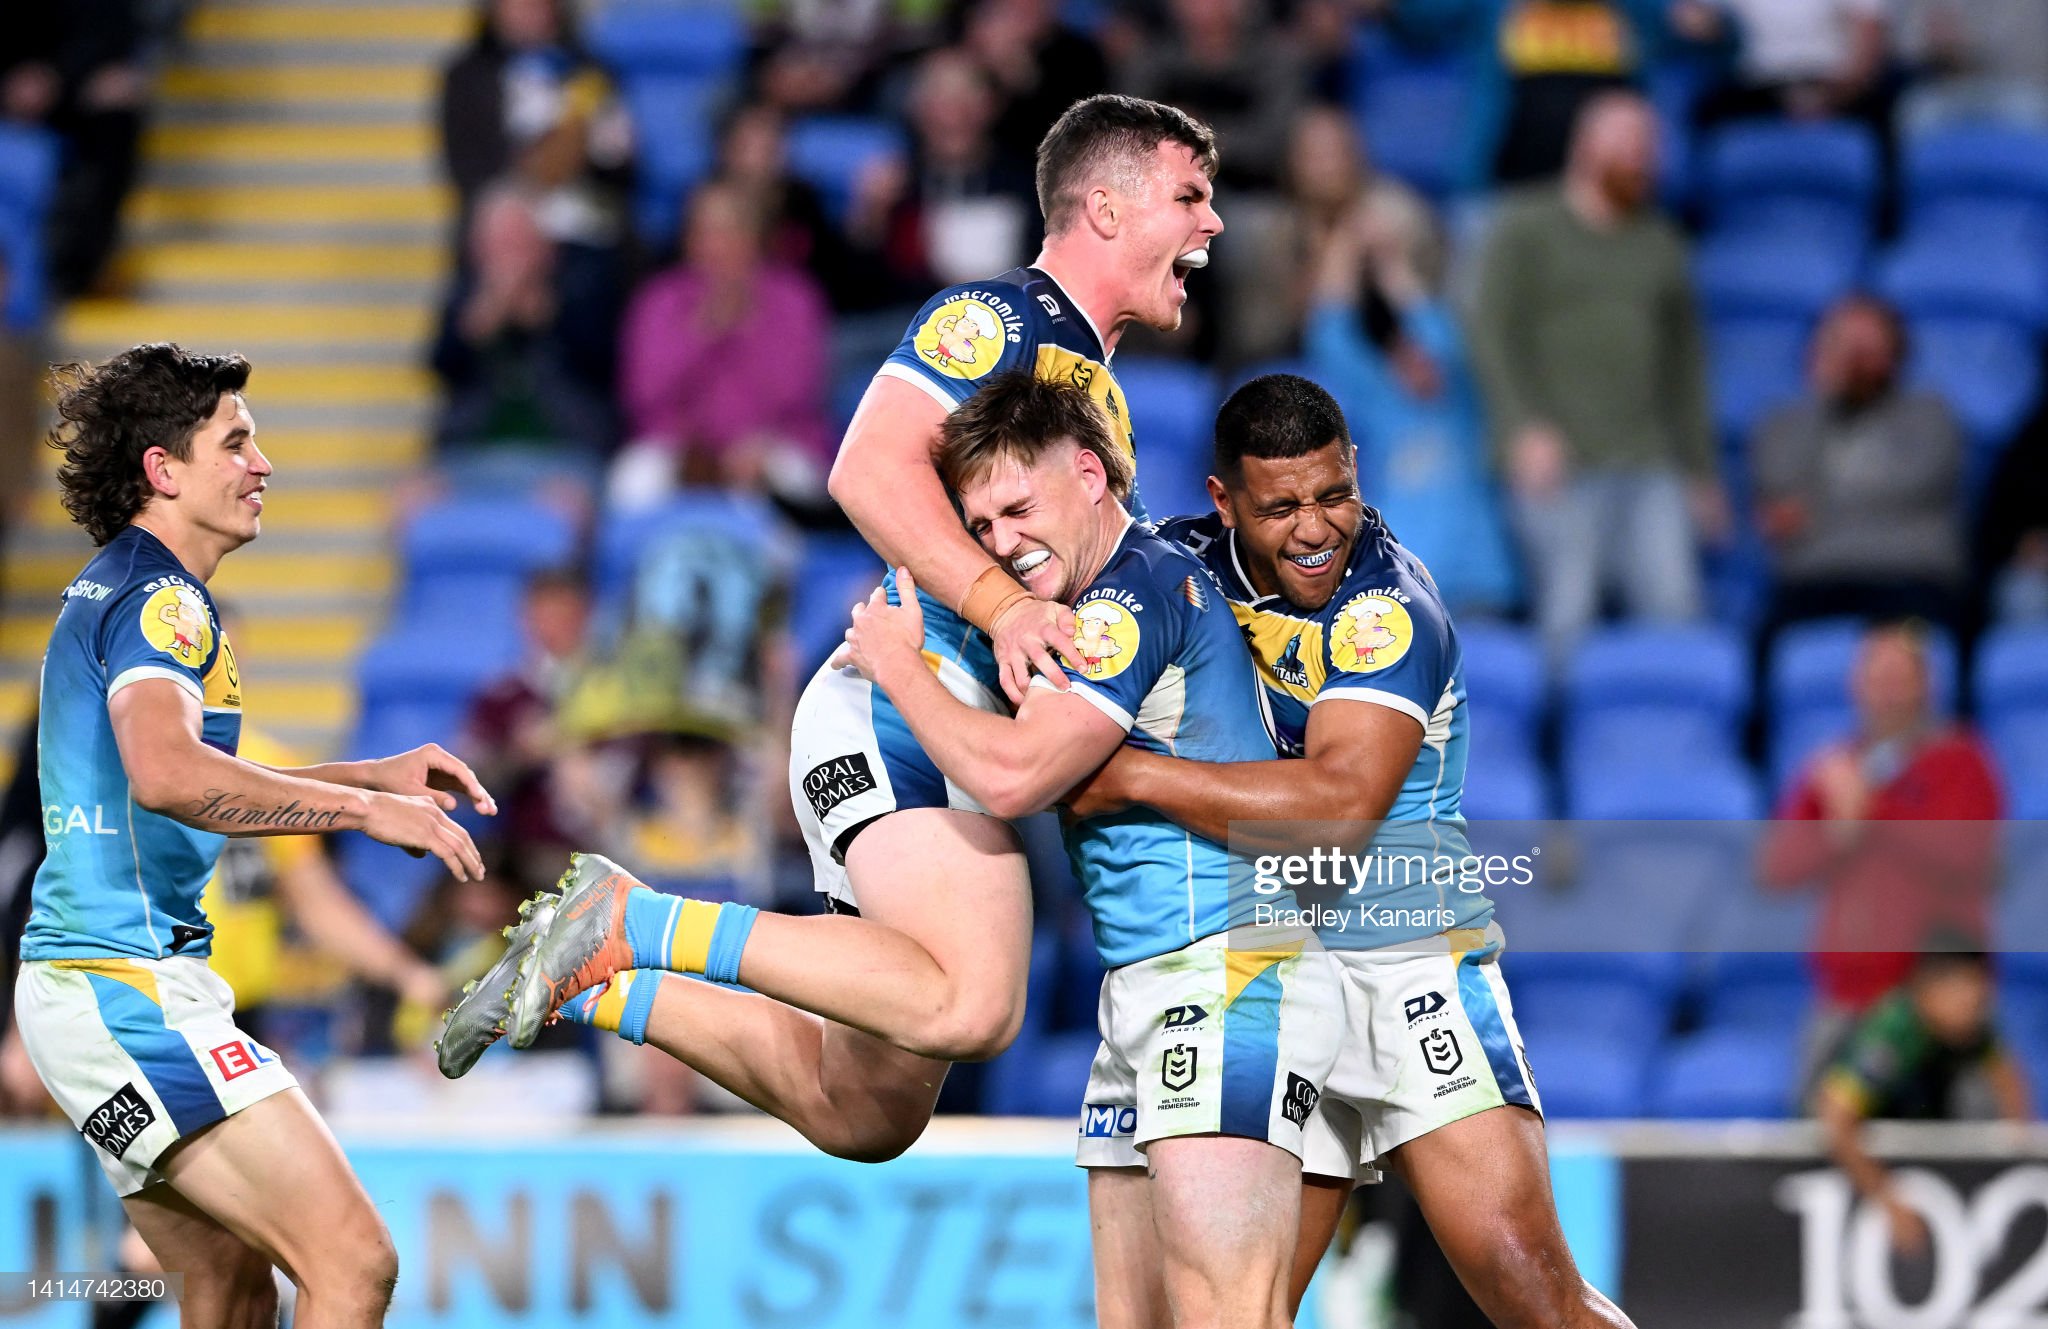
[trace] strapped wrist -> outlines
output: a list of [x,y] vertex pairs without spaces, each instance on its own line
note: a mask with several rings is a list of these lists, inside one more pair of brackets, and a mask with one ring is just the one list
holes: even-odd
[[979,575],[969,588],[957,610],[961,618],[985,632],[992,632],[994,625],[1001,615],[1019,600],[1032,598],[1031,593],[1014,580],[1001,566],[992,564]]

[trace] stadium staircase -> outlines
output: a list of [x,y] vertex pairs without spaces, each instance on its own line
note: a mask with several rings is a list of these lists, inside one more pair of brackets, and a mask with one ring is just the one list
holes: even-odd
[[[433,384],[423,365],[444,270],[450,198],[439,181],[432,115],[437,66],[469,28],[471,7],[459,0],[203,0],[163,78],[115,272],[120,298],[77,301],[56,317],[53,350],[59,358],[101,359],[139,341],[172,340],[207,351],[242,351],[256,364],[251,393],[260,445],[278,469],[260,540],[229,560],[214,584],[238,618],[233,632],[255,722],[311,757],[335,751],[353,719],[352,663],[381,618],[394,573],[388,534],[395,490],[425,456]],[[61,591],[90,549],[57,502],[51,456],[33,517],[8,550],[0,670],[0,735],[32,711],[38,663]]]

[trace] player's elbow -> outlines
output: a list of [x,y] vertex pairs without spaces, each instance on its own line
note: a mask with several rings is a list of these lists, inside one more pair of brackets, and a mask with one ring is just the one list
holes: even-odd
[[1011,820],[1032,816],[1052,805],[1053,795],[1028,773],[1019,771],[1005,771],[987,780],[980,799],[991,815],[1004,820]]
[[849,510],[858,506],[861,496],[858,475],[861,468],[853,459],[858,450],[849,439],[836,455],[827,476],[827,491],[834,502]]
[[189,799],[172,763],[149,760],[130,764],[127,771],[131,799],[139,808],[162,815],[170,815]]

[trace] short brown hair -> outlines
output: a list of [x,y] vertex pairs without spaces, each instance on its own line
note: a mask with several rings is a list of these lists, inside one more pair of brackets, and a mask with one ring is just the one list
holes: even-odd
[[1205,173],[1213,179],[1219,163],[1215,135],[1209,127],[1179,109],[1159,102],[1115,94],[1100,94],[1074,103],[1049,130],[1037,149],[1036,188],[1047,235],[1058,235],[1072,224],[1091,176],[1109,166],[1131,168],[1151,158],[1163,141],[1188,147]]
[[65,509],[100,547],[128,526],[155,494],[142,466],[143,454],[158,445],[181,461],[190,461],[193,436],[214,414],[223,395],[243,392],[250,373],[249,361],[238,355],[212,356],[189,353],[172,343],[138,345],[96,368],[81,362],[58,367],[54,372],[59,422],[46,441],[65,454],[57,476]]
[[1121,502],[1129,497],[1134,479],[1134,460],[1113,442],[1106,415],[1084,389],[1069,383],[1038,378],[1031,370],[1018,368],[1006,371],[993,378],[944,420],[936,464],[947,485],[956,492],[985,475],[995,464],[1006,459],[1028,467],[1053,445],[1069,439],[1097,455],[1103,465],[1111,494]]

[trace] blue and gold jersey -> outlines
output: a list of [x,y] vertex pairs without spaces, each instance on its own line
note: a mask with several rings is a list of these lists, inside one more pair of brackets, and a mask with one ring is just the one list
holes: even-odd
[[[1154,752],[1206,762],[1270,761],[1277,756],[1266,731],[1253,671],[1231,615],[1203,565],[1141,523],[1132,522],[1103,571],[1075,603],[1077,662],[1066,669],[1074,692],[1125,728],[1129,743]],[[1251,919],[1251,897],[1230,891],[1229,859],[1224,847],[1182,829],[1149,808],[1066,823],[1065,841],[1090,911],[1102,963],[1111,968],[1164,954]]]
[[205,956],[211,933],[199,901],[221,851],[224,836],[194,829],[134,804],[107,707],[118,691],[142,680],[167,680],[188,692],[203,708],[203,741],[233,756],[239,747],[242,709],[240,678],[207,589],[152,533],[131,525],[107,544],[67,588],[42,668],[38,750],[47,855],[35,878],[22,958],[32,960],[117,956]]
[[[1169,519],[1160,532],[1198,557],[1219,582],[1251,651],[1266,699],[1274,744],[1287,756],[1303,756],[1310,709],[1323,700],[1342,699],[1386,706],[1411,716],[1423,727],[1423,744],[1386,817],[1374,849],[1387,854],[1420,852],[1431,859],[1469,854],[1461,803],[1467,763],[1468,717],[1462,657],[1454,627],[1426,567],[1394,538],[1376,511],[1367,508],[1339,588],[1322,609],[1305,613],[1281,597],[1260,595],[1243,568],[1234,534],[1217,514]],[[1390,885],[1379,903],[1402,909],[1449,909],[1458,927],[1483,926],[1493,907],[1483,894],[1433,882]],[[1368,944],[1394,944],[1423,934],[1393,927],[1372,933]],[[1345,945],[1360,945],[1356,927]]]
[[[949,412],[974,394],[979,384],[998,372],[1028,366],[1042,379],[1070,382],[1087,390],[1109,419],[1111,439],[1135,459],[1135,441],[1126,400],[1111,371],[1100,332],[1047,272],[1022,266],[989,280],[948,287],[927,301],[877,374],[902,380],[929,394]],[[987,637],[921,591],[926,623],[926,650],[940,658],[954,660],[998,698],[1002,692]],[[1135,489],[1127,506],[1141,521],[1146,515]],[[893,572],[888,579],[891,603],[895,602]]]

